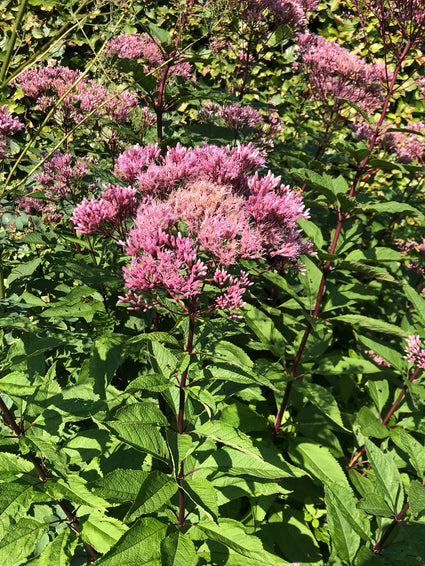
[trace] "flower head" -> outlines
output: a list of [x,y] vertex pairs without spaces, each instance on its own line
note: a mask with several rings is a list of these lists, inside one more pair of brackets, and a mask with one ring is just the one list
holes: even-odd
[[23,128],[23,124],[16,118],[12,117],[7,111],[7,105],[2,105],[4,106],[0,106],[0,159],[4,159],[7,157],[6,146],[6,138],[11,135],[19,131]]
[[408,360],[411,363],[415,364],[417,368],[424,369],[425,367],[425,350],[421,347],[421,343],[419,335],[412,335],[407,338],[407,345],[405,348],[405,354],[404,358]]

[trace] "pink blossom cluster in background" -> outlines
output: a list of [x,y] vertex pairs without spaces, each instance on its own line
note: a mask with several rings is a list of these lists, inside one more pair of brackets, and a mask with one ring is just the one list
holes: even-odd
[[[122,34],[110,40],[107,45],[105,53],[111,56],[115,55],[120,58],[126,58],[136,60],[140,60],[143,65],[143,69],[145,73],[159,70],[162,65],[167,62],[169,58],[159,45],[149,34],[145,33],[140,34],[135,33],[130,35],[126,35]],[[180,76],[187,80],[193,79],[192,68],[190,64],[177,57],[170,62],[171,66],[168,72],[169,76]]]
[[[37,183],[31,192],[36,192],[43,191],[44,195],[43,198],[32,197],[30,193],[16,200],[17,206],[22,210],[28,214],[42,214],[46,222],[59,222],[63,216],[59,206],[62,201],[67,201],[73,204],[77,204],[81,196],[84,178],[89,171],[89,164],[95,160],[87,158],[74,159],[72,155],[68,153],[63,154],[56,150],[51,159],[45,162],[43,168],[43,172],[35,175],[34,179]],[[86,193],[91,187],[84,187]]]
[[274,29],[281,26],[288,26],[294,29],[299,28],[305,28],[308,15],[317,8],[318,0],[231,0],[231,6],[240,9],[241,19],[245,22],[249,29],[253,29],[265,34],[268,28]]
[[254,142],[262,146],[273,146],[274,138],[284,131],[283,123],[276,108],[269,108],[264,114],[249,105],[242,105],[238,103],[234,103],[221,106],[218,103],[208,102],[198,114],[201,120],[219,125],[223,125],[228,128],[233,130],[236,138],[242,130],[249,128],[252,130],[251,137]]
[[[421,242],[413,241],[396,240],[396,244],[400,250],[402,252],[408,255],[415,251],[419,251],[422,255],[425,251],[425,239]],[[413,259],[407,266],[407,269],[413,271],[419,275],[423,277],[425,276],[425,269],[417,259]],[[421,291],[424,292],[424,290]]]
[[387,71],[382,64],[367,64],[358,56],[348,51],[333,41],[327,41],[324,37],[310,33],[298,34],[298,48],[299,58],[294,68],[303,70],[312,89],[313,99],[321,101],[325,107],[338,114],[347,106],[345,99],[357,104],[365,111],[369,113],[374,111],[381,107],[384,96],[384,89],[382,85],[388,81]]
[[[261,178],[257,169],[264,164],[264,159],[252,144],[224,148],[206,144],[189,149],[178,144],[175,148],[169,148],[165,156],[161,156],[158,146],[134,146],[119,156],[115,173],[132,184],[132,188],[110,187],[98,198],[83,201],[74,211],[72,221],[76,229],[84,233],[99,233],[120,239],[129,258],[129,266],[124,268],[124,279],[129,292],[123,299],[135,308],[146,308],[161,303],[162,291],[185,309],[185,300],[198,302],[206,284],[219,290],[214,303],[207,308],[219,308],[234,316],[243,304],[241,297],[249,284],[246,274],[236,267],[239,260],[266,257],[278,257],[283,261],[296,262],[301,254],[312,252],[311,242],[303,243],[295,222],[300,218],[307,218],[308,214],[299,195],[280,183],[280,178],[269,173]],[[113,190],[114,196],[113,207],[109,193]],[[124,238],[130,222],[134,222]]]
[[391,364],[390,364],[380,356],[376,354],[373,350],[369,349],[365,350],[364,349],[364,353],[370,356],[377,365],[387,367],[391,367]]
[[[97,116],[106,116],[119,122],[124,121],[129,117],[130,113],[138,104],[137,98],[127,92],[110,91],[104,86],[84,76],[80,81],[66,96],[58,109],[60,113],[60,120],[63,128],[68,129],[83,118],[82,111],[89,112],[96,111]],[[25,95],[36,101],[38,108],[46,112],[50,111],[58,101],[74,84],[83,74],[79,71],[59,66],[47,66],[27,70],[13,81],[13,85],[22,90]]]
[[19,131],[23,128],[23,124],[16,118],[11,116],[7,111],[8,105],[0,106],[0,159],[4,159],[7,158],[6,143],[6,139],[10,136]]
[[407,345],[405,348],[405,357],[409,362],[415,364],[416,368],[425,369],[425,350],[421,346],[420,336],[416,335],[417,336],[409,336],[407,339]]
[[[424,133],[425,125],[421,120],[411,124],[407,124],[404,129],[407,131],[391,131],[391,125],[387,123],[384,124],[378,135],[377,144],[388,153],[396,153],[398,162],[408,164],[415,160],[422,162],[425,149],[425,136],[413,133],[416,132]],[[355,133],[358,138],[366,141],[370,140],[374,133],[373,127],[365,122],[358,121],[350,124],[349,127]]]

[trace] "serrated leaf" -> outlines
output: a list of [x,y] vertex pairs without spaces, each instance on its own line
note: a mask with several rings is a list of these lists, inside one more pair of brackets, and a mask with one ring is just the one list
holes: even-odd
[[105,553],[113,547],[123,534],[129,530],[127,526],[117,519],[113,517],[108,517],[98,511],[94,511],[86,518],[82,524],[81,537],[84,541],[91,545],[97,552]]
[[370,542],[371,536],[370,523],[364,513],[357,508],[357,501],[354,496],[352,490],[343,485],[337,484],[333,484],[325,485],[326,502],[332,502],[334,508],[337,512],[364,541]]
[[140,486],[149,476],[150,472],[136,469],[116,469],[102,478],[91,484],[89,486],[95,493],[104,498],[112,501],[125,502],[133,501],[140,490]]
[[397,284],[401,284],[398,280],[385,269],[381,267],[378,267],[367,264],[361,262],[355,261],[341,260],[343,261],[338,262],[338,269],[350,271],[364,275],[366,275],[371,278],[380,281],[385,281]]
[[361,434],[367,438],[372,437],[381,439],[385,438],[389,435],[389,431],[382,423],[379,419],[368,407],[364,406],[360,410],[357,414],[355,423],[358,427]]
[[416,480],[412,480],[410,484],[409,489],[408,500],[410,505],[410,509],[413,515],[415,516],[421,513],[425,510],[425,487],[420,481]]
[[175,384],[161,374],[148,374],[150,375],[141,376],[133,380],[127,387],[126,392],[145,390],[155,392],[161,392],[165,391]]
[[[190,533],[193,539],[196,535],[197,530],[201,531],[207,539],[218,542],[244,556],[251,557],[255,557],[256,553],[261,553],[263,549],[261,541],[257,537],[247,534],[242,524],[234,520],[228,519],[221,519],[218,525],[210,521],[201,521],[196,524],[196,531]],[[194,540],[200,540],[196,538]]]
[[290,439],[289,454],[292,460],[302,468],[309,472],[311,476],[326,485],[339,484],[349,488],[347,479],[340,465],[327,448],[300,438],[301,439]]
[[89,363],[89,377],[93,383],[93,389],[95,393],[99,394],[101,398],[105,398],[106,394],[106,388],[111,381],[116,371],[123,362],[126,356],[123,347],[123,338],[119,336],[114,335],[112,336],[103,336],[95,340],[93,345]]
[[14,483],[0,483],[0,538],[11,523],[16,523],[19,519],[25,515],[33,500],[34,494],[34,490],[33,485],[25,483],[19,484],[21,483],[12,482]]
[[407,298],[412,304],[415,307],[414,310],[415,315],[417,315],[421,323],[425,326],[425,300],[419,296],[416,290],[411,287],[407,285],[403,288],[405,294]]
[[115,413],[114,417],[121,422],[128,424],[132,424],[137,427],[140,424],[167,425],[168,421],[164,415],[157,406],[152,403],[146,402],[140,402],[124,406]]
[[403,360],[402,355],[396,350],[380,342],[373,339],[369,336],[365,336],[356,332],[357,337],[365,347],[371,350],[376,354],[381,357],[389,363],[392,367],[401,371],[405,364]]
[[159,510],[166,504],[177,491],[177,484],[175,479],[161,472],[152,470],[140,486],[139,491],[134,501],[125,518],[125,522],[130,522],[139,516],[149,514]]
[[347,374],[370,373],[376,373],[380,371],[375,364],[368,360],[361,358],[353,358],[345,356],[341,356],[338,352],[321,358],[315,371],[323,375],[338,375]]
[[300,380],[295,382],[296,389],[301,392],[304,396],[330,419],[343,429],[347,431],[348,429],[344,426],[338,406],[336,401],[332,394],[325,388],[315,383],[304,383]]
[[199,477],[199,478],[188,479],[182,482],[182,487],[191,500],[195,503],[211,521],[217,522],[218,518],[218,512],[217,499],[214,487],[207,479]]
[[425,447],[412,436],[402,429],[400,429],[398,438],[394,436],[394,442],[405,452],[409,455],[411,463],[420,477],[423,478],[425,471]]
[[244,318],[247,324],[253,331],[264,346],[277,356],[280,357],[285,349],[286,342],[282,334],[276,327],[272,319],[265,314],[264,312],[249,304],[245,304],[243,308],[244,314]]
[[383,321],[356,314],[347,314],[327,319],[332,322],[344,322],[354,326],[358,326],[373,331],[396,336],[407,338],[408,332],[404,331],[399,327]]
[[75,549],[79,539],[75,536],[72,536],[71,531],[66,529],[59,533],[52,541],[47,544],[39,556],[25,563],[25,566],[69,566],[74,555]]
[[39,522],[33,519],[26,518],[22,518],[17,524],[12,526],[4,535],[0,542],[0,563],[9,566],[18,566],[31,554],[34,549],[37,542],[42,536],[47,529],[47,525]]
[[191,539],[185,535],[179,532],[180,533],[173,533],[169,536],[161,541],[161,566],[196,566],[197,562],[198,562],[195,547]]
[[140,566],[144,564],[152,563],[154,559],[159,559],[160,555],[160,547],[161,541],[166,537],[167,526],[159,521],[151,517],[140,518],[96,564],[104,566]]
[[33,395],[37,388],[37,386],[33,384],[26,374],[18,371],[15,371],[11,373],[0,379],[0,390],[8,395],[22,397]]
[[67,499],[78,505],[88,505],[96,509],[105,510],[109,507],[108,503],[101,497],[93,493],[88,489],[86,481],[82,477],[75,475],[68,475],[66,481],[60,478],[55,481],[51,480],[46,483],[45,491],[54,499]]
[[346,563],[351,564],[356,554],[360,544],[360,537],[346,517],[341,511],[337,503],[325,486],[327,518],[333,551],[341,559]]
[[14,281],[22,278],[31,276],[37,268],[42,262],[44,258],[39,258],[37,257],[27,262],[21,263],[17,266],[13,268],[10,274],[7,279],[7,284],[10,286]]
[[368,458],[376,477],[376,487],[377,493],[382,495],[389,506],[394,510],[394,514],[400,512],[403,502],[403,486],[400,474],[392,456],[392,455],[383,452],[372,442],[366,438],[365,443],[366,451]]
[[381,412],[389,398],[389,386],[387,380],[382,380],[376,381],[369,379],[367,383],[368,389],[378,411]]
[[425,219],[424,218],[423,214],[417,209],[410,205],[406,203],[398,202],[377,202],[373,203],[368,203],[362,206],[365,212],[370,212],[385,213],[396,214],[403,213],[410,214],[417,217],[421,220]]
[[164,439],[158,429],[151,425],[140,424],[136,427],[132,424],[115,421],[110,421],[102,423],[115,433],[119,439],[139,450],[150,454],[164,461],[168,461],[168,450]]
[[7,452],[0,452],[0,479],[5,482],[10,481],[23,474],[29,473],[34,470],[33,464],[21,457]]
[[359,509],[363,510],[367,513],[377,516],[384,517],[393,517],[394,513],[388,505],[383,497],[378,494],[374,493],[368,493],[358,504]]

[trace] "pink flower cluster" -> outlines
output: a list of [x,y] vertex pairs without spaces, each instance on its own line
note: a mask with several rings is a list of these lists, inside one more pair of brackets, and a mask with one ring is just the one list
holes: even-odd
[[129,187],[126,188],[109,184],[99,198],[94,198],[89,201],[86,197],[75,209],[71,220],[75,229],[84,234],[96,233],[111,237],[115,239],[125,239],[127,235],[127,227],[128,219],[134,218],[140,203],[136,196],[136,190]]
[[368,350],[363,351],[366,352],[364,353],[370,356],[377,365],[387,367],[391,367],[391,364],[390,364],[380,356],[376,354],[373,350],[368,349]]
[[[182,309],[187,310],[187,300],[201,312],[206,309],[219,308],[234,316],[243,304],[242,296],[249,284],[247,274],[236,267],[239,260],[278,256],[283,261],[296,261],[300,254],[311,253],[311,244],[301,242],[301,233],[296,227],[297,219],[309,217],[300,196],[281,183],[279,178],[270,173],[264,177],[259,177],[257,169],[264,163],[264,159],[252,144],[222,148],[205,144],[194,148],[186,148],[179,145],[169,149],[165,156],[161,156],[158,146],[135,146],[118,157],[116,173],[132,184],[134,188],[109,187],[100,199],[84,200],[74,211],[72,221],[76,229],[84,233],[99,233],[120,239],[130,260],[129,266],[124,268],[125,283],[129,291],[122,300],[130,303],[133,308],[148,308],[153,305],[163,304],[164,295],[172,298]],[[215,289],[215,303],[204,306],[202,296],[205,289],[209,295]],[[136,214],[136,218],[126,238],[126,222]],[[115,201],[108,197],[113,188]]]
[[37,183],[32,192],[44,191],[43,198],[31,197],[31,193],[18,199],[17,206],[28,214],[38,214],[43,213],[46,222],[57,222],[63,217],[58,207],[63,201],[67,201],[73,204],[77,203],[81,196],[84,178],[89,171],[88,163],[93,160],[83,158],[81,159],[74,159],[72,155],[67,153],[63,154],[57,151],[50,160],[45,162],[43,168],[43,172],[35,175],[34,179]]
[[23,124],[16,118],[12,117],[7,111],[8,105],[0,106],[0,159],[4,159],[7,158],[6,143],[6,138],[11,135],[19,131],[23,128]]
[[233,0],[230,5],[240,9],[240,14],[242,19],[250,29],[255,29],[261,32],[266,25],[275,28],[282,26],[288,26],[294,28],[305,28],[308,14],[315,10],[318,4],[318,0]]
[[[125,121],[129,116],[132,109],[136,107],[138,103],[136,98],[127,92],[120,93],[108,90],[105,86],[97,83],[93,80],[83,77],[79,83],[66,95],[59,108],[62,127],[68,128],[83,118],[82,111],[89,112],[96,111],[97,116],[106,116],[118,121]],[[67,92],[83,74],[79,71],[59,66],[48,66],[26,70],[12,84],[22,90],[26,96],[36,101],[39,108],[46,112],[50,111],[61,97]]]
[[417,336],[409,336],[407,339],[407,345],[405,348],[405,354],[404,358],[408,360],[411,363],[415,364],[417,368],[424,369],[425,367],[425,350],[421,346],[420,336],[416,335]]
[[277,109],[273,108],[268,109],[264,115],[254,108],[248,105],[242,105],[238,103],[234,103],[222,106],[215,103],[210,102],[205,104],[203,109],[199,113],[199,117],[204,121],[213,123],[217,125],[223,125],[234,131],[236,138],[242,130],[249,128],[253,130],[251,136],[254,142],[262,146],[273,146],[273,139],[284,130],[282,120],[278,114]]
[[[130,35],[119,35],[108,42],[106,49],[106,53],[111,56],[115,55],[119,58],[125,58],[143,61],[143,69],[145,73],[158,70],[169,58],[156,41],[147,33],[138,34],[137,32]],[[176,58],[172,63],[169,73],[170,76],[180,76],[187,80],[193,79],[192,69],[189,63]]]
[[136,147],[122,153],[119,157],[114,171],[115,175],[136,187],[144,195],[154,195],[162,198],[180,185],[201,180],[213,182],[219,185],[230,185],[234,191],[241,193],[248,191],[248,176],[254,172],[265,163],[265,159],[254,145],[250,143],[245,145],[239,143],[234,147],[222,147],[206,144],[192,148],[187,148],[178,144],[173,148],[169,148],[165,156],[160,156],[157,146]]
[[308,33],[298,35],[298,43],[299,61],[295,64],[294,68],[303,70],[312,89],[313,98],[322,102],[325,108],[339,114],[347,105],[344,99],[348,100],[358,105],[364,110],[369,113],[374,111],[382,105],[384,90],[382,86],[388,78],[384,66],[379,64],[366,64],[361,58],[342,47],[333,41],[327,41],[324,37]]

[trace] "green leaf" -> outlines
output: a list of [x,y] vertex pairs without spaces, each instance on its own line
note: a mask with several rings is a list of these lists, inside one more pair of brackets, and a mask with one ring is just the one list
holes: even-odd
[[197,462],[196,467],[203,471],[209,471],[213,474],[218,470],[231,476],[238,476],[245,475],[259,478],[275,480],[279,478],[291,477],[294,478],[304,475],[303,471],[288,463],[271,457],[267,450],[263,448],[264,459],[261,464],[257,458],[253,458],[251,454],[247,454],[236,449],[225,446],[216,450],[202,462]]
[[44,258],[40,258],[36,258],[24,263],[21,263],[13,269],[7,279],[7,285],[11,285],[14,281],[22,278],[31,276],[42,262]]
[[152,403],[148,402],[140,402],[129,405],[127,405],[117,411],[114,416],[118,420],[127,424],[132,424],[137,427],[140,424],[167,425],[168,421],[164,415],[158,407]]
[[416,480],[412,480],[410,484],[409,489],[408,500],[410,505],[410,509],[413,515],[415,516],[421,513],[425,510],[425,487],[420,481]]
[[351,489],[343,485],[334,483],[336,484],[331,484],[325,485],[325,492],[327,507],[329,502],[333,505],[334,509],[340,517],[342,517],[354,532],[366,542],[370,542],[371,536],[370,523],[366,515],[357,508],[357,501],[354,496]]
[[391,248],[383,247],[376,247],[366,250],[356,249],[348,254],[345,259],[348,261],[360,261],[376,263],[383,262],[399,262],[405,259],[405,255],[400,252]]
[[8,395],[22,397],[33,395],[37,388],[37,386],[33,384],[26,374],[18,371],[15,371],[11,373],[0,379],[0,390]]
[[374,339],[369,336],[365,336],[359,333],[356,333],[357,337],[365,347],[371,350],[376,354],[381,357],[385,360],[394,368],[401,371],[405,364],[401,354],[397,350]]
[[300,218],[297,222],[300,227],[303,231],[313,243],[317,250],[321,249],[325,243],[320,228],[313,222],[309,220],[304,218]]
[[338,353],[335,353],[321,358],[315,371],[323,375],[334,375],[366,373],[375,373],[379,372],[379,368],[373,363],[362,358],[355,358],[344,356]]
[[77,537],[72,535],[70,530],[65,529],[58,534],[53,540],[46,545],[39,556],[25,563],[25,566],[69,566],[74,555],[76,546],[78,541]]
[[374,443],[366,438],[365,445],[368,458],[376,477],[376,487],[377,493],[383,496],[385,500],[394,511],[394,514],[400,512],[403,502],[403,487],[401,477],[392,455],[381,451]]
[[166,537],[167,526],[159,521],[151,517],[140,518],[97,563],[103,566],[139,566],[152,562],[160,557],[160,547],[161,541]]
[[257,537],[247,534],[242,524],[234,520],[228,519],[221,519],[218,525],[209,521],[201,521],[196,524],[196,529],[191,530],[190,535],[197,540],[197,531],[202,531],[208,540],[216,541],[244,556],[261,558],[256,554],[260,554],[263,550],[262,543]]
[[244,318],[247,324],[265,347],[278,357],[280,358],[285,350],[286,341],[281,333],[275,326],[274,322],[264,312],[249,304],[245,304],[243,308],[244,314]]
[[93,380],[95,393],[99,394],[101,398],[105,398],[106,394],[106,388],[111,381],[116,371],[123,362],[125,358],[125,354],[123,350],[123,338],[115,335],[113,336],[103,336],[95,340],[93,345],[89,363],[89,378]]
[[134,501],[125,518],[125,522],[130,522],[141,515],[146,515],[159,510],[166,504],[177,491],[177,484],[175,479],[159,471],[152,470],[140,486],[139,491]]
[[197,557],[195,547],[191,539],[187,535],[180,533],[173,533],[165,538],[161,542],[161,562],[162,566],[196,566],[197,562]]
[[21,457],[7,452],[0,452],[0,480],[5,482],[12,481],[18,476],[29,473],[34,471],[33,464]]
[[50,480],[46,484],[45,491],[54,499],[67,499],[78,505],[88,505],[96,509],[105,510],[109,507],[108,503],[101,497],[93,493],[88,489],[87,482],[80,476],[68,474],[66,482],[60,478],[56,481]]
[[365,496],[358,504],[359,509],[363,510],[367,513],[377,516],[384,517],[394,517],[394,512],[388,505],[383,497],[378,494],[374,493],[370,493]]
[[173,384],[165,377],[161,374],[150,374],[148,375],[140,376],[132,381],[126,388],[126,392],[132,392],[136,391],[145,390],[153,392],[161,392],[165,391],[170,388]]
[[354,326],[358,326],[373,331],[405,338],[408,336],[408,332],[404,331],[399,327],[383,321],[361,315],[351,314],[345,314],[347,315],[342,315],[328,319],[332,322],[334,321],[344,322]]
[[373,411],[364,405],[357,414],[355,424],[358,428],[361,434],[366,437],[370,437],[382,439],[388,437],[389,433],[388,429],[384,426],[377,416],[372,412]]
[[127,526],[117,519],[112,517],[108,517],[96,510],[87,517],[82,524],[81,539],[88,543],[98,552],[105,553],[113,547],[123,534],[128,530]]
[[369,379],[367,383],[368,389],[378,411],[381,412],[389,398],[389,386],[387,380],[382,380],[376,381]]
[[344,430],[348,430],[343,423],[337,402],[331,393],[323,386],[310,382],[311,383],[306,383],[301,380],[299,380],[294,383],[296,390],[300,391],[306,398],[329,418]]
[[401,284],[398,280],[385,269],[381,267],[377,267],[357,261],[342,260],[338,262],[338,269],[358,273],[380,281],[385,281],[397,284]]
[[312,443],[305,439],[290,439],[289,450],[289,454],[292,460],[303,469],[310,473],[313,478],[318,480],[325,485],[331,485],[334,483],[349,487],[347,479],[341,467],[335,458],[331,454],[327,447]]
[[329,491],[327,493],[325,485],[327,518],[333,551],[341,559],[346,563],[351,564],[356,554],[360,544],[360,537],[340,509],[337,503],[332,497]]
[[133,501],[140,490],[140,486],[147,478],[151,472],[135,469],[116,469],[102,478],[89,485],[95,492],[98,495],[111,501],[126,502]]
[[403,289],[407,299],[411,302],[414,307],[414,312],[418,317],[421,323],[425,326],[425,300],[418,295],[417,291],[410,286],[406,285]]
[[417,217],[421,220],[425,219],[423,215],[419,210],[412,206],[406,203],[397,202],[393,201],[394,202],[382,202],[368,203],[363,206],[363,211],[368,212],[386,213],[395,214],[405,213]]
[[203,512],[211,521],[217,522],[218,518],[218,512],[217,499],[214,487],[207,479],[199,477],[200,478],[189,478],[188,480],[182,481],[182,486],[185,492],[189,497]]
[[19,566],[33,551],[37,542],[42,536],[47,529],[47,525],[30,518],[22,518],[6,532],[0,542],[0,563],[9,566]]
[[0,483],[0,537],[2,536],[5,530],[10,527],[11,522],[16,523],[19,519],[25,515],[33,500],[34,496],[34,489],[33,485],[25,483],[23,484],[12,482],[14,483]]
[[403,429],[400,428],[398,435],[394,435],[393,439],[399,448],[408,454],[410,458],[409,460],[412,465],[420,477],[423,478],[425,473],[425,447],[412,436]]
[[117,421],[111,421],[102,423],[115,433],[119,439],[139,450],[150,454],[164,461],[168,461],[168,450],[164,439],[158,429],[151,425],[140,424],[136,427],[131,423],[125,423]]

